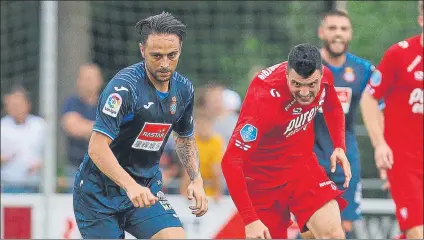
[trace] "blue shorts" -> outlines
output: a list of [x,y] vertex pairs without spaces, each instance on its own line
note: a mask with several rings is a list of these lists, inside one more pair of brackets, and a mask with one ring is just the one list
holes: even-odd
[[108,178],[96,171],[91,170],[89,174],[82,174],[80,170],[77,172],[74,185],[73,200],[74,213],[79,230],[83,238],[96,239],[100,238],[107,239],[125,238],[125,231],[131,234],[138,239],[148,239],[161,230],[170,227],[182,227],[182,224],[175,212],[162,192],[162,175],[160,171],[152,178],[139,180],[137,182],[142,185],[149,187],[154,195],[158,196],[159,200],[157,203],[149,208],[135,208],[127,196],[125,191],[114,183]]
[[337,182],[332,179],[330,174],[330,179],[334,181],[336,184],[339,190],[344,190],[342,197],[344,199],[348,202],[348,204],[345,209],[341,212],[341,219],[345,221],[352,221],[359,220],[361,216],[360,201],[361,203],[362,195],[362,185],[360,179],[360,177],[355,174],[356,175],[353,175],[350,181],[348,189],[343,187],[344,181],[342,182]]
[[[343,187],[344,182],[345,178],[344,173],[340,165],[337,163],[337,168],[335,173],[330,172],[330,160],[319,159],[320,165],[324,167],[326,171],[328,176],[337,186],[339,190],[343,190],[344,192],[342,196],[348,203],[347,207],[342,211],[341,216],[342,220],[347,221],[352,221],[359,220],[361,216],[360,204],[362,197],[362,185],[360,181],[360,175],[359,156],[352,154],[346,157],[351,161],[352,172],[352,176],[351,180],[347,189]],[[357,164],[353,165],[352,166],[352,162]]]

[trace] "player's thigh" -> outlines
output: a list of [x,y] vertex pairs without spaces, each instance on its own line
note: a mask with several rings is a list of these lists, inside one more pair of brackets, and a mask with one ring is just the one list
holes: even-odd
[[423,239],[424,235],[424,229],[423,225],[419,226],[416,226],[411,228],[406,231],[406,235],[405,233],[407,239]]
[[155,239],[184,239],[185,237],[185,233],[183,228],[181,227],[170,227],[161,230],[150,238]]
[[344,238],[344,233],[341,227],[341,223],[340,212],[338,204],[336,200],[331,200],[325,204],[314,213],[310,218],[306,224],[308,228],[315,237],[319,239],[322,238]]
[[184,238],[184,231],[182,227],[182,224],[178,217],[173,210],[161,210],[162,206],[158,206],[161,204],[157,203],[149,208],[135,208],[129,212],[130,213],[126,216],[127,222],[124,229],[138,239],[149,239],[153,237],[158,238],[162,238],[163,236],[167,236],[165,238]]
[[[347,204],[345,200],[343,200],[341,196],[343,192],[339,190],[333,181],[328,178],[325,171],[314,161],[310,161],[310,163],[304,167],[302,174],[303,176],[289,183],[290,188],[293,189],[293,195],[289,202],[289,207],[291,211],[295,216],[301,232],[305,232],[307,229],[306,223],[310,220],[311,216],[328,203],[333,200],[336,200],[337,210],[344,209]],[[340,213],[335,220],[339,222],[338,227],[341,228],[340,217]]]
[[390,188],[391,194],[396,206],[396,216],[401,230],[406,231],[414,227],[423,225],[423,217],[424,219],[423,210],[423,176],[422,172],[418,171],[414,171],[397,168],[393,168],[392,170],[388,171],[388,176],[390,184]]
[[118,215],[101,213],[101,212],[93,210],[86,206],[78,196],[74,196],[74,203],[73,201],[75,219],[81,236],[85,239],[123,239],[125,235],[124,231],[119,223],[119,218],[116,216]]
[[257,214],[259,218],[264,224],[268,229],[270,233],[272,238],[284,239],[287,238],[287,230],[291,223],[290,216],[290,212],[287,205],[281,203],[287,201],[282,201],[287,199],[281,189],[263,190],[253,190],[249,189],[249,196],[251,200]]
[[134,207],[125,213],[125,217],[126,221],[124,229],[137,238],[141,238],[146,239],[151,238],[157,234],[157,236],[162,236],[166,235],[170,238],[181,238],[181,231],[184,233],[181,222],[179,218],[164,194],[161,190],[162,186],[161,175],[159,174],[151,180],[151,184],[149,187],[154,195],[158,197],[159,201],[149,208],[136,208]]

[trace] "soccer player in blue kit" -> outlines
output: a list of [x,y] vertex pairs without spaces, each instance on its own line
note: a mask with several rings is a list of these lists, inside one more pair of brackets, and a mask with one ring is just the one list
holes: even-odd
[[[348,14],[341,10],[331,10],[323,15],[321,23],[318,30],[318,35],[323,43],[323,47],[321,51],[323,62],[331,71],[334,77],[334,84],[345,115],[345,121],[346,131],[345,135],[346,143],[346,154],[351,166],[352,176],[349,187],[347,189],[343,187],[345,178],[343,170],[340,166],[330,166],[330,157],[333,151],[332,142],[322,112],[317,114],[314,127],[315,133],[315,145],[314,150],[319,160],[321,166],[325,168],[328,175],[332,181],[334,181],[338,188],[345,191],[342,197],[348,201],[348,205],[342,212],[342,226],[346,234],[346,238],[353,238],[352,233],[353,221],[360,219],[361,212],[360,207],[360,203],[362,195],[362,188],[360,180],[361,175],[358,145],[355,133],[356,117],[360,98],[375,67],[368,61],[347,52],[349,43],[352,38],[352,31],[351,22]],[[302,234],[302,238],[310,238],[310,231]]]
[[119,71],[108,84],[101,95],[97,109],[97,114],[87,153],[76,174],[73,197],[74,212],[79,230],[83,238],[101,238],[106,239],[125,238],[125,230],[137,238],[173,239],[186,237],[181,222],[161,190],[162,186],[162,177],[158,164],[165,145],[172,131],[175,131],[176,152],[190,178],[188,189],[188,199],[195,199],[195,206],[189,206],[193,214],[199,217],[206,213],[208,205],[199,168],[199,158],[196,143],[193,136],[193,120],[192,116],[194,96],[194,90],[190,81],[175,71],[181,53],[182,43],[186,29],[185,25],[168,13],[164,12],[140,21],[135,25],[141,36],[139,47],[144,60]]

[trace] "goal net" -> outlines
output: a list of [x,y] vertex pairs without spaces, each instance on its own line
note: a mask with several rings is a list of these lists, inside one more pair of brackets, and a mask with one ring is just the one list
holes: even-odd
[[91,7],[93,47],[92,60],[100,65],[104,71],[106,77],[110,79],[120,69],[141,60],[138,45],[138,39],[134,26],[141,19],[167,11],[171,13],[187,25],[187,34],[184,42],[178,70],[191,79],[195,85],[202,84],[212,81],[225,83],[234,89],[244,92],[247,86],[250,70],[263,66],[270,66],[276,63],[286,60],[289,49],[295,45],[304,42],[319,44],[316,34],[316,29],[321,13],[328,10],[331,6],[331,1],[319,1],[301,2],[297,1],[285,2],[263,1],[171,1],[167,2],[157,1],[105,1],[101,2],[93,1]]
[[[34,102],[38,102],[39,62],[39,33],[40,27],[39,20],[40,12],[39,10],[40,2],[36,1],[1,1],[1,72],[0,78],[1,84],[1,92],[2,96],[13,84],[19,84],[24,86],[29,91],[31,98]],[[33,104],[34,110],[37,113],[38,104]],[[4,114],[2,108],[2,116]]]

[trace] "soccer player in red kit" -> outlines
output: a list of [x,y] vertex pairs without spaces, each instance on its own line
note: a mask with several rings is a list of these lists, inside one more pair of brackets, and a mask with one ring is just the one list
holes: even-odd
[[[370,79],[362,98],[361,106],[364,122],[374,147],[376,166],[383,171],[387,171],[391,194],[396,206],[396,214],[401,231],[405,232],[406,237],[410,239],[423,239],[423,122],[423,32],[421,34],[407,39],[391,46],[385,53],[380,63]],[[378,106],[377,100],[384,98],[386,106],[384,113],[384,128],[377,122]],[[423,1],[419,1],[419,12],[418,23],[423,28]]]
[[302,231],[309,229],[316,238],[335,238],[340,239],[346,237],[341,226],[340,210],[346,206],[346,202],[341,198],[341,193],[320,166],[313,151],[314,139],[313,121],[318,109],[322,107],[335,148],[330,161],[334,172],[337,162],[341,163],[346,176],[344,186],[348,186],[351,177],[350,166],[345,154],[345,123],[343,111],[333,84],[332,75],[329,69],[323,66],[319,50],[315,47],[308,44],[299,44],[291,50],[288,61],[273,66],[261,71],[252,81],[242,106],[239,118],[226,152],[222,161],[222,167],[229,191],[245,225],[246,238],[287,238],[287,229],[290,224],[290,211],[295,215],[299,226]]

